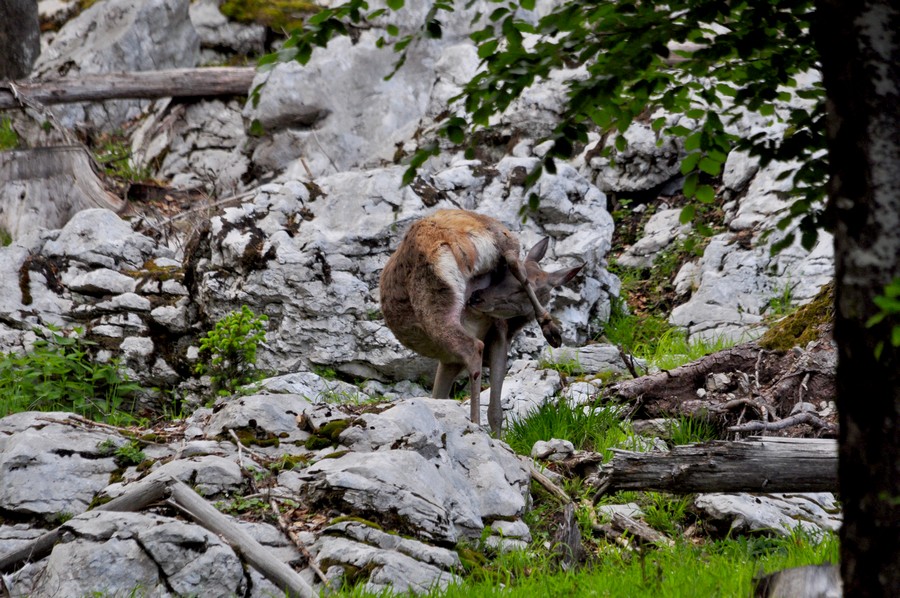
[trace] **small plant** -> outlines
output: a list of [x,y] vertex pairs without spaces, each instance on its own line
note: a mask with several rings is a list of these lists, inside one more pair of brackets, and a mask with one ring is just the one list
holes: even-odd
[[768,300],[766,308],[766,315],[774,319],[777,319],[786,316],[798,309],[794,304],[793,290],[794,286],[789,281],[784,284],[782,289],[773,297]]
[[141,449],[138,441],[134,440],[117,447],[114,441],[108,439],[98,444],[98,448],[101,454],[108,456],[112,455],[117,465],[122,468],[142,463],[147,458]]
[[262,518],[271,515],[269,505],[264,498],[256,497],[247,498],[240,496],[235,496],[229,501],[220,501],[213,504],[219,510],[224,513],[235,515],[252,513]]
[[[866,322],[866,326],[871,328],[887,319],[892,325],[889,339],[887,339],[893,347],[900,347],[900,278],[895,278],[892,282],[885,286],[883,294],[876,296],[873,300],[880,311]],[[880,360],[886,340],[879,340],[875,347],[875,357]]]
[[35,341],[32,351],[22,355],[11,353],[0,356],[0,417],[13,413],[30,410],[49,411],[70,411],[87,418],[115,423],[132,421],[133,417],[122,409],[125,398],[141,388],[138,384],[130,382],[125,374],[120,371],[118,360],[100,364],[91,360],[90,353],[95,343],[84,338],[81,328],[64,331],[54,327],[48,327],[48,336]]
[[645,522],[652,527],[670,536],[678,534],[686,517],[687,510],[693,499],[692,495],[673,496],[662,493],[648,492],[645,496],[646,503],[642,507]]
[[107,175],[128,181],[142,181],[152,179],[152,174],[149,167],[136,168],[133,163],[131,151],[127,138],[121,134],[103,135],[98,146],[95,150],[96,160],[103,168]]
[[681,417],[678,421],[672,424],[670,428],[670,442],[675,445],[680,445],[705,442],[716,439],[718,436],[716,428],[710,421],[687,417]]
[[259,374],[255,368],[257,347],[265,338],[265,324],[268,319],[266,315],[257,315],[245,305],[238,311],[233,312],[215,324],[215,328],[200,340],[200,356],[205,359],[196,365],[195,372],[202,375],[208,373],[212,381],[214,390],[219,395],[226,396],[235,392],[238,387],[259,379]]
[[541,357],[538,363],[538,368],[554,370],[568,377],[574,376],[579,374],[583,371],[577,355],[571,357],[567,355],[559,359],[555,359],[551,349],[549,355]]
[[523,418],[515,421],[511,424],[504,439],[514,451],[528,456],[535,442],[555,438],[570,440],[577,449],[592,450],[598,452],[607,452],[609,448],[618,445],[626,436],[626,432],[620,427],[618,418],[612,410],[600,409],[587,405],[571,406],[565,399],[555,403],[546,403]]
[[7,117],[2,117],[0,120],[0,151],[3,151],[15,149],[19,146],[20,141],[17,133],[12,126],[11,118]]

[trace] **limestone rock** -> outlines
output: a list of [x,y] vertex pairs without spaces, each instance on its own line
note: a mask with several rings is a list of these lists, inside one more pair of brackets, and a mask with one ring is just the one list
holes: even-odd
[[[79,73],[99,73],[150,70],[196,66],[199,54],[199,39],[188,15],[189,0],[106,0],[94,4],[63,26],[35,66],[36,74],[43,77],[54,76],[75,76]],[[129,119],[136,117],[148,102],[133,100],[112,100],[106,102],[57,106],[51,108],[63,124],[70,127],[77,123],[88,122],[103,130],[113,130]]]

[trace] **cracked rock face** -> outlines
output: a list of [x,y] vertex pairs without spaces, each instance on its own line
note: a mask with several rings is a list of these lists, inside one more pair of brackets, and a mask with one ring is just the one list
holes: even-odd
[[85,431],[60,423],[54,423],[53,419],[62,419],[67,414],[26,412],[0,419],[0,480],[0,510],[22,515],[39,516],[48,519],[64,515],[74,515],[86,511],[96,495],[109,484],[110,475],[117,467],[113,459],[101,450],[100,445],[105,442],[124,444],[118,435],[103,431]]
[[[188,13],[189,0],[107,0],[93,5],[64,25],[34,67],[35,74],[42,77],[55,76],[75,76],[79,73],[102,73],[151,70],[195,66],[199,57],[200,40],[191,23]],[[148,102],[136,100],[112,100],[107,102],[54,106],[53,110],[63,125],[70,127],[79,122],[91,122],[101,130],[112,131],[128,120],[137,117]]]
[[232,549],[214,534],[200,527],[174,519],[151,514],[131,513],[91,512],[74,518],[63,525],[61,540],[47,560],[46,568],[33,587],[34,595],[80,596],[101,590],[109,595],[127,595],[136,587],[142,587],[148,596],[167,596],[190,595],[216,598],[221,596],[242,595],[247,585],[239,559]]
[[365,518],[383,522],[391,529],[419,530],[419,534],[437,543],[451,545],[464,538],[478,538],[485,526],[498,519],[519,519],[524,514],[529,478],[526,468],[505,444],[495,441],[468,421],[466,410],[454,402],[431,399],[413,399],[400,402],[381,413],[361,415],[341,436],[341,442],[350,448],[351,452],[333,459],[323,459],[303,472],[300,493],[314,504],[341,504],[351,512],[363,514]]

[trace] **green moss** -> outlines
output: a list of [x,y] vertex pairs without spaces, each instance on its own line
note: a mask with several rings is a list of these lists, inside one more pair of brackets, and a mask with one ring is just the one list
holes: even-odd
[[[259,434],[259,430],[246,428],[240,429],[233,429],[233,431],[242,445],[247,446],[272,447],[276,447],[280,446],[280,439],[271,433]],[[224,439],[234,440],[229,433],[228,436],[224,434],[220,436]]]
[[276,474],[282,471],[289,471],[297,468],[298,465],[303,466],[307,465],[309,462],[309,457],[306,455],[283,455],[282,457],[268,466],[269,470],[273,473]]
[[354,516],[340,516],[333,519],[330,523],[330,525],[335,525],[344,522],[352,522],[359,523],[378,530],[383,531],[382,526],[374,522],[360,517]]
[[327,423],[320,428],[317,433],[321,436],[331,439],[333,442],[337,442],[340,434],[350,426],[350,421],[345,419],[334,420]]
[[809,303],[801,307],[791,314],[775,323],[761,338],[758,343],[762,348],[773,351],[786,352],[796,346],[804,347],[810,342],[819,338],[825,329],[834,321],[834,283],[829,283],[823,287],[815,298]]
[[336,459],[341,457],[345,455],[351,451],[348,450],[344,450],[340,451],[336,451],[325,456],[321,458],[323,459]]
[[264,25],[275,31],[289,31],[301,27],[307,17],[319,11],[320,7],[314,3],[306,0],[227,0],[219,7],[222,13],[233,20],[244,23],[255,23]]
[[315,435],[309,438],[304,444],[305,448],[309,450],[318,450],[326,448],[332,446],[333,443],[330,439]]
[[19,137],[12,125],[11,119],[7,117],[0,118],[0,151],[11,150],[19,147],[20,141]]

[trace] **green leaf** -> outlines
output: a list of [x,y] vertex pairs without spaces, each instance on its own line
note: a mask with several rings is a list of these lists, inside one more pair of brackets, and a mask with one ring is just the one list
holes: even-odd
[[700,185],[696,191],[696,197],[700,202],[705,203],[713,203],[715,200],[715,192],[713,188],[709,185]]
[[463,129],[459,126],[451,125],[446,128],[447,138],[453,143],[458,145],[463,143],[465,136]]
[[683,175],[687,175],[694,170],[702,155],[700,152],[695,152],[688,155],[681,161],[680,170]]
[[691,152],[699,149],[701,145],[702,131],[696,131],[690,135],[685,138],[684,143],[684,147],[686,151]]
[[535,7],[535,0],[520,0],[520,4],[522,8],[529,11],[533,11]]
[[478,47],[478,54],[479,58],[484,59],[488,57],[493,55],[496,51],[499,44],[499,40],[492,40],[483,44]]
[[695,196],[699,177],[696,172],[692,172],[686,176],[685,181],[683,185],[683,193],[687,198],[691,198]]
[[695,214],[696,209],[693,204],[687,204],[682,210],[679,217],[680,224],[686,224],[690,223],[693,219]]
[[386,0],[387,6],[392,10],[396,11],[402,8],[405,4],[405,0]]
[[722,163],[714,160],[707,156],[702,158],[699,162],[699,169],[704,172],[713,176],[719,175],[722,169]]

